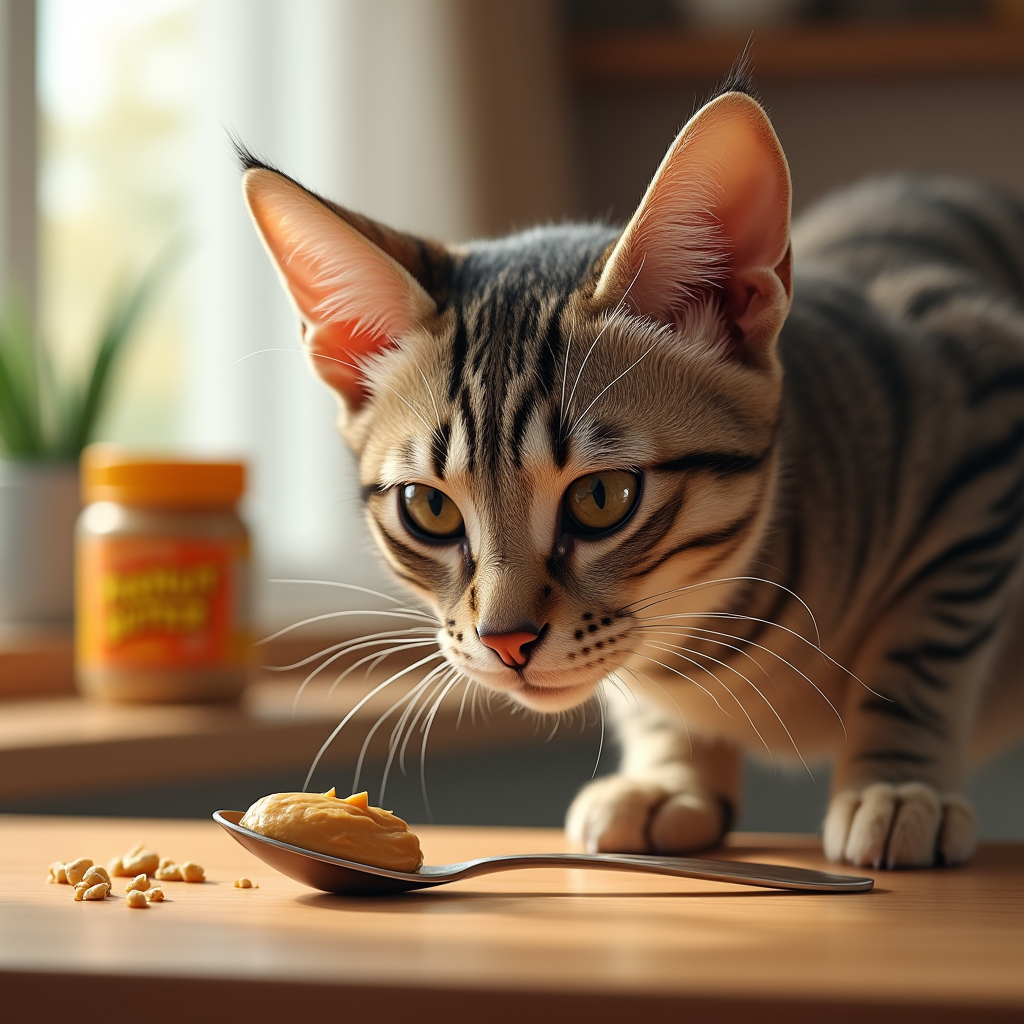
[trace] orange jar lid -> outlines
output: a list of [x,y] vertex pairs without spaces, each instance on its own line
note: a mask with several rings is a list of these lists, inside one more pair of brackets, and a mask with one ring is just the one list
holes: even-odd
[[80,457],[83,503],[107,501],[131,505],[174,508],[232,508],[245,491],[245,467],[243,463],[184,460],[129,452],[112,445],[96,444],[86,448]]

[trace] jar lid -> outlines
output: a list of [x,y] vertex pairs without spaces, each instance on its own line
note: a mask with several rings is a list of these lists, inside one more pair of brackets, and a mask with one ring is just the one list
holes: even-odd
[[84,503],[108,501],[131,505],[177,508],[232,508],[245,491],[245,467],[244,463],[188,460],[130,452],[112,445],[94,444],[84,450],[81,457],[82,495]]

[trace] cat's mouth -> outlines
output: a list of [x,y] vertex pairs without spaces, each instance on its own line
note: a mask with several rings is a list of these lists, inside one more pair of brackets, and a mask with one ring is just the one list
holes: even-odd
[[598,682],[592,681],[564,686],[546,686],[532,684],[522,679],[514,692],[519,702],[534,710],[547,711],[561,711],[574,707],[588,699]]
[[546,685],[535,678],[532,682],[523,674],[517,674],[513,680],[507,677],[483,679],[478,680],[484,685],[491,689],[511,695],[520,704],[532,710],[544,712],[556,712],[570,709],[583,703],[590,697],[600,681],[600,678],[590,678],[567,684],[563,682],[565,674],[558,674],[558,685]]

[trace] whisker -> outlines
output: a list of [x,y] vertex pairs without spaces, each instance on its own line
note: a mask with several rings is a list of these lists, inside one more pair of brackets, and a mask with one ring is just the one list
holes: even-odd
[[611,672],[606,678],[624,698],[632,700],[638,713],[643,714],[638,703],[636,696],[628,686],[615,672]]
[[389,601],[395,604],[404,604],[406,599],[401,599],[396,596],[358,585],[335,581],[289,578],[272,578],[267,582],[274,583],[314,585],[326,586],[361,592],[373,596]]
[[460,729],[466,704],[466,701],[471,689],[471,682],[468,677],[465,677],[466,681],[466,685],[463,692],[456,724],[456,732]]
[[598,342],[610,326],[615,317],[624,306],[629,293],[639,277],[644,265],[646,256],[644,256],[634,277],[613,310],[607,317],[604,325],[598,333],[583,359],[572,389],[566,411],[567,417],[571,414],[574,398],[585,368]]
[[570,330],[570,335],[567,344],[562,378],[561,393],[559,411],[559,437],[561,434],[564,415],[565,397],[565,393],[568,371],[568,365],[571,348],[574,339],[575,323],[575,319]]
[[646,253],[640,260],[640,264],[622,298],[615,303],[615,307],[608,315],[601,330],[597,332],[597,335],[580,364],[580,370],[573,384],[565,414],[567,417],[572,411],[572,402],[591,355],[604,333],[610,327],[615,316],[625,305],[631,291],[636,283],[647,257]]
[[[339,650],[324,660],[311,671],[307,675],[300,686],[293,702],[293,711],[299,698],[308,684],[318,675],[328,667],[347,655],[350,651],[344,650]],[[334,681],[327,695],[332,695],[336,687],[349,673],[353,669],[373,658],[376,654],[372,654],[359,660]],[[409,640],[410,644],[427,646],[432,643],[436,645],[437,641],[432,639],[424,640]]]
[[[844,737],[848,736],[847,730],[841,714],[827,695],[816,685],[812,679],[786,658],[766,646],[724,632],[692,626],[690,627],[679,627],[683,635],[696,639],[704,639],[696,634],[709,634],[718,637],[727,637],[764,651],[778,660],[806,680],[822,697],[834,712],[844,732]],[[738,646],[719,641],[712,641],[736,651],[751,660],[768,676],[764,667]],[[641,631],[647,627],[640,627]],[[669,635],[680,635],[677,633]]]
[[606,720],[605,707],[602,691],[599,687],[595,692],[597,699],[600,716],[600,736],[599,745],[591,780],[595,779],[599,767],[605,740],[605,724]]
[[397,680],[412,671],[444,656],[442,652],[438,651],[397,672],[377,686],[362,698],[355,705],[329,735],[315,757],[304,782],[302,791],[305,792],[318,765],[323,756],[344,727],[372,697]]
[[636,366],[645,359],[658,343],[662,341],[662,337],[658,337],[642,354],[621,373],[602,389],[581,413],[576,418],[574,425],[570,428],[569,436],[572,436],[576,426],[582,423],[584,418],[590,410],[604,394],[620,380],[624,377]]
[[426,376],[417,362],[413,360],[413,365],[421,377],[424,383],[431,401],[435,415],[438,436],[440,436],[443,432],[438,406],[433,392],[429,382]]
[[[408,746],[421,718],[436,695],[443,687],[451,676],[445,677],[443,672],[428,697],[420,706],[406,728],[406,733],[399,752],[399,766],[403,777],[408,775],[405,759]],[[448,666],[453,674],[454,669]]]
[[[715,643],[719,646],[729,648],[752,663],[766,678],[771,683],[771,676],[760,662],[739,646],[721,641],[708,641],[706,637],[699,636],[697,627],[688,627],[680,626],[658,630],[643,626],[638,626],[635,630],[649,635],[671,637],[681,637]],[[737,640],[741,639],[728,634],[723,633],[719,634]],[[713,631],[700,630],[699,632],[715,632]],[[690,650],[684,646],[680,649]],[[761,646],[752,643],[751,646]]]
[[[781,725],[805,769],[814,782],[814,777],[788,727],[770,701],[760,689],[744,673],[720,660],[703,652],[695,651],[676,645],[651,644],[684,659],[697,666],[697,662],[683,654],[684,650],[698,657],[703,657],[735,674],[752,688],[761,698]],[[718,680],[726,689],[730,689],[716,674],[708,670],[710,675]],[[678,647],[677,651],[672,651],[670,647]],[[747,714],[749,722],[753,723]]]
[[[745,706],[736,694],[713,672],[705,666],[677,652],[668,651],[663,647],[656,643],[645,641],[644,645],[669,653],[686,661],[707,674],[710,678],[716,681],[732,698],[739,708],[764,747],[774,767],[774,759],[771,749],[754,723]],[[661,662],[663,668],[670,667]]]
[[[429,433],[432,429],[430,425],[408,400],[399,392],[382,380],[371,380],[373,386],[384,386],[403,402],[407,407],[420,421]],[[310,358],[333,362],[355,370],[362,375],[366,376],[366,367],[357,363],[325,355],[304,350]]]
[[415,688],[415,695],[403,710],[389,737],[388,754],[382,778],[380,794],[378,803],[383,805],[384,796],[388,779],[405,727],[417,704],[427,687],[446,671],[451,668],[446,663],[433,668]]
[[793,597],[805,610],[814,628],[817,647],[821,647],[820,632],[816,618],[809,606],[795,591],[778,582],[754,576],[736,576],[704,581],[656,594],[639,600],[649,602],[637,608],[639,601],[627,606],[623,609],[635,614],[670,600],[678,594],[717,585],[736,582],[754,582],[776,587]]
[[366,615],[422,621],[425,617],[422,613],[416,612],[389,610],[347,610],[325,613],[310,617],[283,628],[272,634],[257,641],[255,646],[259,646],[270,642],[303,626],[330,619],[353,616]]
[[557,732],[562,720],[561,715],[555,717],[554,726],[544,742],[548,743],[552,741]]
[[643,687],[643,682],[638,676],[642,676],[650,682],[662,692],[672,703],[680,717],[686,734],[691,759],[693,754],[693,745],[687,721],[685,716],[678,704],[668,691],[663,688],[651,677],[642,671],[632,666],[623,666],[624,669],[636,677]]
[[[668,619],[724,619],[736,621],[748,621],[776,628],[792,636],[820,654],[827,661],[872,694],[887,700],[891,700],[867,685],[856,675],[818,646],[799,633],[779,623],[753,616],[732,612],[703,612],[701,613],[675,613],[661,616]],[[658,616],[644,617],[636,616],[637,621],[657,625],[671,625],[671,623],[652,622]],[[746,642],[743,638],[732,636],[740,643]]]
[[387,643],[397,638],[420,639],[408,635],[412,633],[423,633],[436,634],[437,630],[432,627],[408,627],[398,630],[384,631],[364,635],[330,645],[298,661],[285,665],[265,665],[260,667],[265,671],[278,672],[291,671],[305,666],[325,656],[343,649],[343,653],[347,653],[347,649],[354,649],[349,646],[364,642]]
[[374,652],[358,660],[338,675],[332,683],[328,691],[328,697],[332,696],[336,688],[356,669],[367,662],[372,662],[367,668],[367,673],[386,657],[398,652],[437,644],[432,640],[414,642],[394,647],[383,655]]
[[[421,703],[418,699],[408,705],[396,727],[397,735],[393,732],[392,737],[393,743],[390,749],[382,778],[379,800],[381,806],[384,802],[386,787],[394,761],[395,753],[399,752],[399,765],[403,775],[407,774],[404,761],[407,747],[420,717],[435,695],[446,681],[444,673],[454,671],[451,666],[444,665],[431,681],[435,686]],[[406,735],[402,741],[402,732]]]
[[353,779],[352,792],[358,792],[358,785],[365,757],[374,736],[379,728],[393,712],[397,710],[400,706],[422,690],[431,678],[431,672],[424,680],[417,684],[391,705],[389,709],[380,716],[369,731],[363,742],[358,756]]
[[433,822],[432,814],[427,794],[425,767],[426,752],[431,728],[437,713],[444,699],[454,686],[460,681],[459,674],[456,674],[446,685],[434,704],[426,721],[421,744],[420,761],[421,793],[428,822]]
[[[708,696],[724,715],[731,718],[735,717],[722,706],[713,693],[704,687],[689,675],[656,659],[643,655],[638,652],[634,652],[634,656],[641,658],[661,667],[672,673],[677,675],[691,683]],[[665,690],[659,686],[660,689],[667,694]]]
[[432,643],[437,644],[436,639],[428,639],[430,640],[410,641],[405,642],[402,648],[393,648],[379,654],[370,663],[367,667],[364,673],[364,679],[368,678],[371,672],[375,670],[380,663],[400,649],[407,650],[420,646],[426,646]]
[[[306,687],[326,665],[356,650],[369,646],[376,646],[386,643],[392,643],[394,640],[377,640],[357,644],[336,652],[333,657],[309,673],[300,685],[293,700],[292,709],[292,715],[296,713],[299,701]],[[437,642],[433,639],[419,640],[411,638],[399,643],[386,652],[387,656],[400,650],[409,649],[420,646],[428,646]],[[340,679],[337,679],[330,689],[328,695],[332,694]],[[363,659],[355,664],[362,664]]]

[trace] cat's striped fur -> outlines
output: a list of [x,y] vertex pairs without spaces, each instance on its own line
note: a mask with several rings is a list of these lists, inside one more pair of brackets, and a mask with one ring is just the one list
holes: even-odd
[[[730,91],[701,111],[676,143],[626,233],[602,226],[562,226],[451,249],[397,234],[320,199],[248,156],[245,190],[258,227],[298,310],[315,367],[342,396],[341,429],[358,455],[369,523],[393,571],[439,613],[439,644],[458,673],[542,711],[561,711],[587,700],[605,677],[636,695],[610,701],[623,743],[621,772],[585,788],[569,812],[569,832],[593,849],[682,851],[720,839],[738,802],[739,750],[749,748],[786,758],[836,756],[835,792],[824,830],[828,856],[858,863],[909,865],[962,861],[973,847],[973,816],[960,793],[970,748],[1003,742],[1024,724],[1020,558],[1024,537],[1024,206],[984,186],[937,178],[882,179],[822,202],[794,227],[795,276],[790,278],[788,174],[764,113],[745,95]],[[565,529],[563,496],[574,479],[615,468],[636,472],[642,491],[631,513],[609,535],[581,536]],[[465,536],[439,543],[412,530],[400,507],[402,489],[413,482],[445,492],[463,512]],[[537,634],[527,665],[508,665],[480,636]]]

